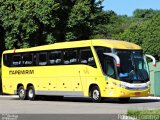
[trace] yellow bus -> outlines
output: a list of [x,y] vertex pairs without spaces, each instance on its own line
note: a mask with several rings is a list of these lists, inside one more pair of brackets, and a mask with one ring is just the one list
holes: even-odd
[[88,40],[58,43],[30,48],[9,50],[4,51],[2,57],[2,86],[4,94],[19,94],[19,99],[23,100],[25,99],[34,100],[37,95],[54,96],[62,96],[85,97],[90,97],[93,102],[100,102],[104,98],[117,98],[123,102],[128,102],[131,97],[135,97],[148,96],[149,94],[150,83],[148,66],[146,60],[146,56],[152,58],[154,66],[155,64],[155,60],[153,56],[147,55],[145,56],[141,47],[135,44],[123,41],[102,39],[96,40]]

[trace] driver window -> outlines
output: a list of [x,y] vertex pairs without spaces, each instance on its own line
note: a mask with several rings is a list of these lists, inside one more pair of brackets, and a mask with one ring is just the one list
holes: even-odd
[[106,61],[106,75],[110,76],[108,77],[116,78],[115,69],[114,64],[114,60],[112,58],[108,57],[107,57],[105,61]]
[[138,66],[139,69],[142,69],[143,68],[142,64],[143,66],[142,61],[139,61]]
[[107,66],[107,75],[112,76],[114,74],[114,70],[112,66],[109,64]]

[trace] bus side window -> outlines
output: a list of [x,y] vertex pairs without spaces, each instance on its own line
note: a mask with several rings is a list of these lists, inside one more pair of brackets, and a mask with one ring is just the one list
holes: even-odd
[[70,64],[76,64],[78,62],[77,57],[78,54],[77,51],[78,53],[77,49],[75,49],[71,51],[70,54],[69,58],[70,60]]
[[49,59],[49,64],[53,65],[53,63],[54,65],[56,60],[54,52],[50,52],[48,58],[49,58],[48,61]]
[[49,54],[48,59],[49,57],[49,61],[48,61],[50,65],[57,65],[62,63],[62,52],[59,50],[54,50],[56,51],[51,51]]
[[63,58],[64,64],[76,64],[77,62],[77,50],[71,49],[66,49],[68,50],[64,50],[63,54]]
[[5,66],[9,66],[10,64],[9,60],[8,62],[8,56],[10,56],[6,54],[4,55],[3,56],[3,63]]
[[90,48],[85,48],[81,49],[81,53],[80,51],[81,58],[80,56],[81,60],[80,58],[80,63],[90,65],[88,66],[96,67],[96,65],[92,52]]
[[27,53],[29,54],[24,54],[23,57],[22,62],[23,66],[28,66],[33,65],[33,54],[31,53]]
[[39,53],[39,60],[38,65],[43,65],[41,66],[46,65],[47,65],[47,53],[46,52],[44,53]]
[[63,60],[64,64],[70,64],[69,57],[69,50],[64,50],[63,53]]
[[3,62],[5,66],[10,67],[11,67],[12,63],[12,55],[10,54],[4,54],[3,57]]
[[21,64],[21,55],[13,55],[12,64],[12,66],[20,66]]

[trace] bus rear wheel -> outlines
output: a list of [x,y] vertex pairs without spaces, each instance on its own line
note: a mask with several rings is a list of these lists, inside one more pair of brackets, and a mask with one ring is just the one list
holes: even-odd
[[35,98],[35,90],[33,86],[29,86],[27,90],[27,98],[30,100],[34,100]]
[[127,98],[119,98],[119,101],[122,103],[128,103],[130,99],[130,97],[125,97]]
[[21,100],[25,100],[26,98],[26,92],[23,86],[20,86],[18,89],[18,93],[20,101]]
[[96,86],[92,87],[92,89],[90,91],[90,96],[92,100],[94,103],[98,103],[101,102],[102,98],[101,97],[100,91],[98,86]]

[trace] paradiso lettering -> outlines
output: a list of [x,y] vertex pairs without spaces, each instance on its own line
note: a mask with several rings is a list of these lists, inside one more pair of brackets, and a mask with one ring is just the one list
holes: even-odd
[[34,74],[34,70],[10,70],[9,73],[9,75],[17,75],[15,74],[19,75],[30,74]]

